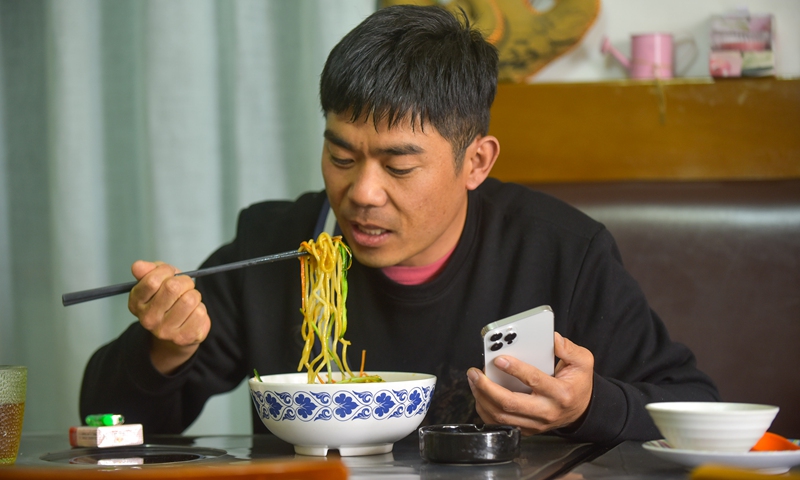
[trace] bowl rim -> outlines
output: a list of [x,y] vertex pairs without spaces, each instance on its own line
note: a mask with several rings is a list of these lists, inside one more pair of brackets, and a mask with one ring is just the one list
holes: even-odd
[[773,412],[777,414],[779,407],[774,405],[742,402],[655,402],[644,405],[649,412],[656,413],[695,414],[700,415],[717,414],[748,415],[756,413],[762,414]]
[[416,377],[399,380],[391,380],[382,382],[360,383],[333,383],[329,384],[300,382],[279,382],[266,380],[272,377],[287,377],[302,378],[306,376],[308,372],[297,372],[259,375],[261,381],[256,380],[254,376],[248,379],[248,384],[253,385],[269,385],[280,386],[283,388],[290,386],[301,386],[308,387],[338,389],[352,387],[380,386],[413,383],[424,381],[437,381],[437,377],[431,374],[416,372],[384,371],[369,371],[369,375],[378,375],[383,376],[400,374]]

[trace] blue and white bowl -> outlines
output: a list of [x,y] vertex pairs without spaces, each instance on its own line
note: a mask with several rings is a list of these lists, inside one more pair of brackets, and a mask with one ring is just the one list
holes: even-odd
[[382,376],[384,383],[307,384],[307,373],[285,374],[261,376],[261,382],[253,378],[248,382],[256,410],[264,425],[277,437],[294,445],[295,453],[305,455],[326,456],[329,449],[338,449],[340,456],[371,455],[391,452],[394,443],[415,431],[427,413],[435,389],[436,377],[428,374],[393,372],[368,372]]

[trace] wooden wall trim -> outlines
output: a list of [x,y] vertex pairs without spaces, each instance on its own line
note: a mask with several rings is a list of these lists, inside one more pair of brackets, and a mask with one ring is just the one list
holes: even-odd
[[501,83],[493,106],[490,133],[500,139],[501,153],[492,175],[503,180],[524,183],[577,181],[662,180],[738,180],[800,178],[800,79],[768,79],[674,80],[657,84],[651,81],[628,81],[592,83],[517,84]]

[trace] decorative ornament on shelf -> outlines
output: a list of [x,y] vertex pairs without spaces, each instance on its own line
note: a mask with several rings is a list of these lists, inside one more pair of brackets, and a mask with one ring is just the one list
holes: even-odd
[[464,11],[472,24],[484,33],[488,41],[497,47],[499,54],[499,81],[525,83],[549,63],[577,46],[596,20],[600,9],[600,0],[451,0],[447,1],[425,0],[380,0],[380,6],[385,7],[398,4],[439,5],[453,12]]

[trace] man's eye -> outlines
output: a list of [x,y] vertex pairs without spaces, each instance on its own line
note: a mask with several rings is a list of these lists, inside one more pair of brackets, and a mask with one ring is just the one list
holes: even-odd
[[415,168],[400,169],[387,166],[386,168],[392,175],[399,176],[404,176],[410,174],[414,169]]
[[349,166],[352,162],[352,160],[339,158],[330,155],[330,161],[335,165],[344,167],[345,166]]

